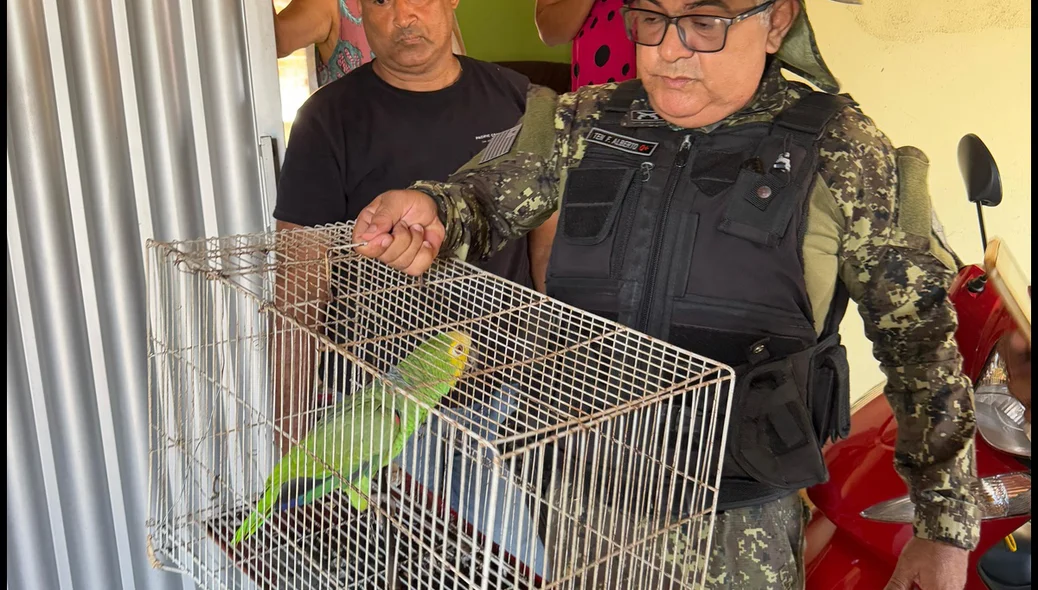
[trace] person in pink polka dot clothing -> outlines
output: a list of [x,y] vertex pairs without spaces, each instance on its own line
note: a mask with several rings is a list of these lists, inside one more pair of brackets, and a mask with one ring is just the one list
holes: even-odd
[[635,46],[626,36],[621,10],[624,0],[537,0],[535,18],[541,39],[550,47],[572,41],[572,67],[571,72],[572,90],[588,85],[622,81],[636,77]]

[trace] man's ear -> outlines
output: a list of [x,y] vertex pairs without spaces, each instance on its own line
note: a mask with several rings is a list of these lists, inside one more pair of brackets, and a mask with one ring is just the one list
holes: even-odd
[[766,49],[769,54],[774,54],[779,50],[785,37],[788,33],[792,26],[801,9],[800,0],[778,0],[771,8],[770,22],[766,46]]

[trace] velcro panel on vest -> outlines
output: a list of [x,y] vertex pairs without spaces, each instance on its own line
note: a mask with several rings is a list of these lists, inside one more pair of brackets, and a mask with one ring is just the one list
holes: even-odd
[[931,204],[927,181],[929,163],[924,153],[915,147],[905,146],[896,149],[898,180],[899,205],[897,224],[906,233],[928,239],[931,231]]
[[922,151],[912,146],[902,146],[895,150],[898,175],[898,201],[897,226],[905,233],[922,239],[931,254],[949,269],[957,270],[959,266],[952,251],[937,238],[934,228],[935,215],[928,185],[929,160]]
[[729,188],[737,179],[743,163],[746,159],[747,153],[712,151],[697,155],[690,168],[690,176],[694,184],[705,194],[712,197]]
[[[719,227],[721,231],[773,248],[784,237],[799,203],[797,197],[799,185],[796,181],[808,155],[806,149],[781,137],[769,136],[762,141],[756,155],[764,168],[763,172],[748,166],[743,167],[729,193],[729,202]],[[774,169],[773,165],[784,152],[788,152],[792,173]]]
[[604,239],[607,229],[611,227],[623,198],[634,177],[635,170],[624,168],[595,168],[569,170],[565,193],[564,209],[560,220],[564,234],[578,243],[595,243]]
[[558,96],[546,88],[537,87],[528,97],[524,114],[521,120],[522,126],[510,153],[522,152],[535,154],[546,159],[550,157],[555,148],[555,120]]

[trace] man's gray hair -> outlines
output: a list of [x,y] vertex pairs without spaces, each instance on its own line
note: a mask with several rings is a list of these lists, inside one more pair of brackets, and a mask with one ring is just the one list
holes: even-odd
[[[772,13],[775,4],[773,4],[763,11],[757,15],[759,18],[762,26],[769,27]],[[768,0],[755,0],[755,6],[759,6]]]

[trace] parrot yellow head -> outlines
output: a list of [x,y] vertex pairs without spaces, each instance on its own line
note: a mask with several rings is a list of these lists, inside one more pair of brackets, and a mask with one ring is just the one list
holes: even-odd
[[452,331],[445,334],[448,353],[452,370],[451,375],[452,381],[456,380],[462,375],[469,360],[472,342],[470,336],[464,333],[456,331]]
[[470,356],[472,341],[470,336],[457,330],[438,334],[423,343],[401,363],[400,369],[411,385],[428,384],[446,385],[452,388],[464,371]]

